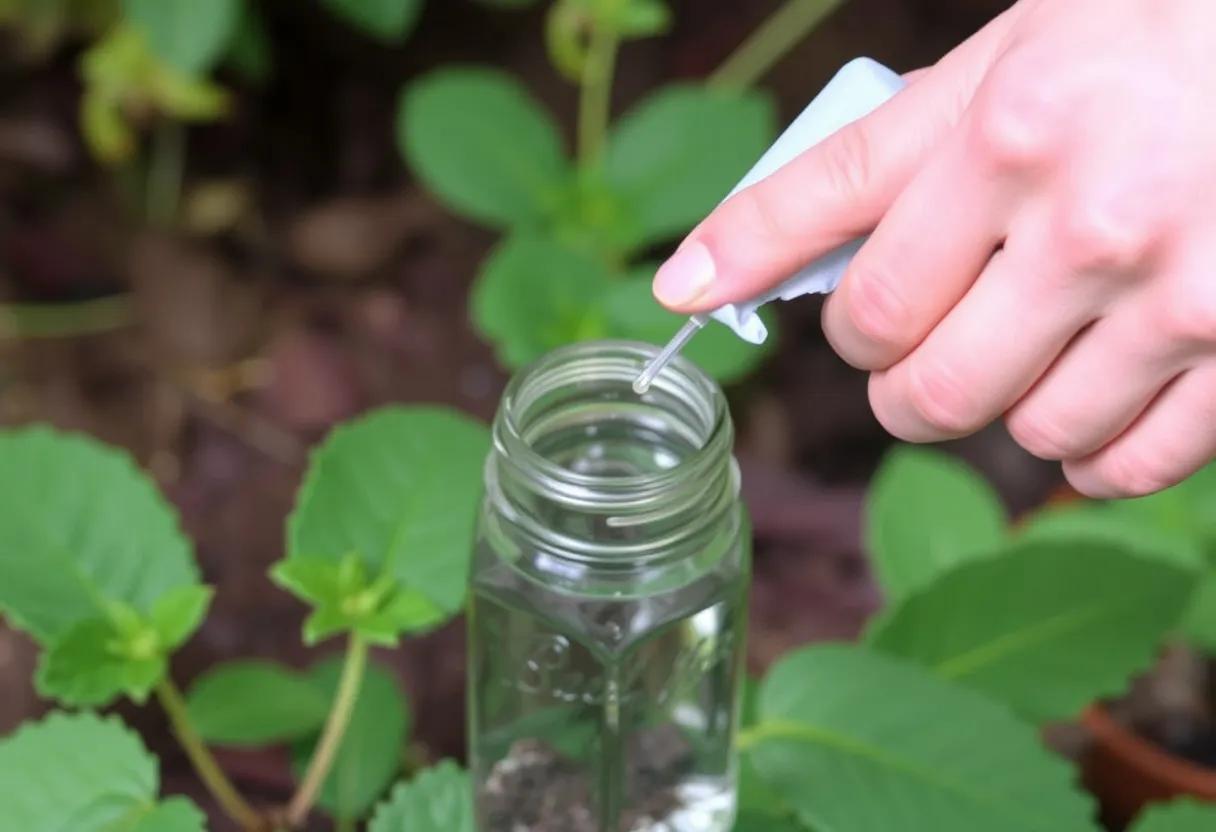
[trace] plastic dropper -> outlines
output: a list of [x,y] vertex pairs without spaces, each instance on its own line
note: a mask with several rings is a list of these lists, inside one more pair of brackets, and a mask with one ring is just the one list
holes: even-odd
[[[730,193],[727,198],[767,177],[793,159],[846,125],[866,115],[891,98],[906,85],[900,75],[869,58],[858,58],[845,65],[793,122]],[[709,313],[693,315],[658,354],[647,363],[632,385],[636,394],[643,395],[666,366],[711,318],[728,326],[741,338],[755,344],[762,343],[768,335],[764,324],[755,313],[758,307],[774,299],[788,300],[807,294],[830,292],[836,287],[848,263],[864,240],[858,239],[845,244],[813,262],[769,292],[743,302],[726,305]]]

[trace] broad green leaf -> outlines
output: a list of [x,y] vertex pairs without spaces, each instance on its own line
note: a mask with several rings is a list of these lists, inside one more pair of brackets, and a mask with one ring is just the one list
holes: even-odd
[[1209,554],[1216,552],[1216,463],[1204,468],[1176,486],[1146,497],[1119,501],[1108,504],[1111,510],[1134,521],[1177,537],[1189,537],[1204,547]]
[[1193,644],[1212,655],[1216,655],[1216,568],[1203,573],[1182,623],[1182,632]]
[[[180,797],[157,807],[158,776],[156,763],[135,734],[114,717],[103,718],[84,711],[76,714],[54,713],[37,722],[28,723],[0,741],[0,794],[5,828],[25,832],[58,832],[109,829],[149,832],[202,832],[201,815]],[[192,819],[199,821],[193,827],[187,822]],[[152,818],[162,822],[151,826]]]
[[261,83],[268,79],[272,70],[272,46],[262,18],[251,0],[241,3],[241,12],[228,48],[227,61],[250,81]]
[[82,621],[109,617],[115,607],[125,605],[143,617],[150,616],[161,599],[179,591],[198,590],[198,571],[191,548],[179,529],[176,515],[150,480],[126,454],[85,437],[36,427],[0,433],[0,611],[46,646]]
[[68,706],[99,707],[108,704],[124,693],[142,704],[167,671],[165,652],[155,640],[139,637],[129,641],[111,622],[100,619],[89,619],[78,623],[55,639],[40,657],[36,685],[40,695],[55,698]]
[[775,816],[762,812],[751,810],[740,810],[732,832],[807,832],[807,828],[796,819],[791,817]]
[[606,183],[627,203],[635,226],[630,241],[637,247],[681,235],[710,212],[761,155],[774,135],[773,111],[768,99],[757,93],[724,92],[698,86],[676,85],[659,90],[621,118],[611,135],[604,161]]
[[1177,623],[1194,588],[1197,574],[1167,563],[1136,556],[1106,542],[1077,540],[1020,542],[998,556],[961,565],[928,586],[903,598],[873,625],[867,641],[882,652],[914,661],[945,679],[960,683],[1008,704],[1030,720],[1045,721],[1071,718],[1093,700],[1122,691],[1131,676],[1150,665],[1164,637]]
[[393,43],[403,40],[414,27],[422,8],[423,0],[322,0],[323,5],[366,34],[385,42]]
[[[450,616],[462,609],[482,479],[482,466],[491,444],[486,427],[451,409],[421,406],[403,407],[385,407],[336,429],[314,453],[288,525],[288,563],[304,557],[315,574],[317,559],[328,559],[336,565],[332,580],[345,580],[335,613],[361,615],[383,614],[394,620],[405,621],[404,613],[428,608],[424,600]],[[425,626],[434,626],[434,616],[428,617]],[[277,568],[275,575],[283,581],[284,572]],[[309,580],[324,582],[325,578],[314,575]],[[308,601],[310,592],[296,590]],[[339,579],[343,567],[350,575]]]
[[[769,787],[756,769],[752,754],[742,754],[739,758],[737,806],[740,818],[736,826],[736,832],[740,829],[765,828],[763,822],[772,823],[776,829],[783,829],[782,823],[790,824],[793,813],[782,797]],[[745,733],[759,722],[761,682],[749,676],[744,679],[740,710],[740,731]]]
[[[356,818],[362,816],[376,801],[400,771],[410,724],[410,716],[405,695],[392,672],[373,664],[369,664],[351,719],[330,774],[323,787],[319,803],[330,814],[339,818]],[[329,701],[335,696],[341,671],[341,660],[334,659],[319,663],[309,673],[309,677]],[[315,739],[297,744],[292,752],[297,775],[302,773],[315,747]]]
[[151,809],[148,813],[133,821],[129,827],[125,826],[113,829],[107,829],[106,832],[157,832],[207,832],[206,819],[196,806],[184,797],[175,797],[167,800]]
[[[612,286],[606,299],[607,335],[611,337],[646,341],[658,345],[666,344],[688,318],[665,310],[654,298],[650,287],[654,270],[648,267]],[[768,310],[760,310],[771,335],[764,344],[756,345],[745,342],[724,326],[712,323],[701,331],[682,351],[682,355],[692,361],[721,383],[725,384],[740,380],[756,368],[772,351],[776,343],[775,320]]]
[[606,334],[601,301],[611,285],[611,276],[602,262],[588,255],[571,250],[550,239],[527,233],[518,233],[511,236],[493,251],[484,265],[473,289],[470,302],[472,319],[479,332],[494,344],[498,360],[510,368],[518,368],[556,347],[572,342],[602,337]]
[[912,665],[847,645],[805,648],[785,658],[770,673],[761,690],[761,722],[742,736],[760,773],[811,828],[855,832],[888,832],[894,828],[943,832],[1095,832],[1090,800],[1073,785],[1074,771],[1043,749],[1033,728],[1015,719],[1005,708],[971,691],[949,684]]
[[871,483],[866,505],[865,536],[877,576],[888,597],[896,599],[928,583],[960,562],[993,554],[1006,536],[1006,515],[998,497],[986,481],[961,461],[940,452],[900,445],[887,455]]
[[548,217],[570,183],[571,175],[558,131],[551,118],[511,76],[493,69],[470,67],[438,70],[406,88],[398,108],[397,131],[399,146],[414,173],[453,210],[485,224],[496,226],[535,225]]
[[1216,563],[1211,563],[1208,551],[1212,545],[1202,502],[1204,491],[1196,486],[1207,473],[1202,472],[1188,483],[1147,498],[1109,503],[1082,502],[1048,509],[1032,516],[1019,531],[1019,539],[1052,541],[1081,539],[1103,541],[1110,545],[1185,568],[1199,570],[1203,575],[1181,623],[1182,633],[1198,647],[1216,654]]
[[123,9],[126,19],[146,36],[153,52],[174,68],[189,75],[203,75],[214,66],[227,47],[236,25],[240,11],[240,0],[123,0]]
[[1216,829],[1216,805],[1204,804],[1192,799],[1184,799],[1148,807],[1130,828],[1129,832],[1211,832]]
[[412,781],[400,783],[394,787],[388,798],[378,806],[368,828],[369,832],[476,832],[472,803],[472,789],[469,777],[459,766],[450,761],[443,761],[437,765],[421,772]]
[[316,733],[323,724],[329,709],[329,701],[313,680],[301,673],[270,662],[251,660],[227,663],[214,668],[196,681],[190,690],[187,700],[190,715],[200,735],[210,743],[238,746],[256,746],[301,738]]
[[1207,561],[1199,542],[1192,535],[1175,530],[1157,526],[1120,509],[1119,504],[1084,503],[1048,508],[1030,516],[1017,531],[1018,540],[1051,542],[1077,540],[1100,541],[1153,558],[1163,560],[1184,568],[1202,569]]

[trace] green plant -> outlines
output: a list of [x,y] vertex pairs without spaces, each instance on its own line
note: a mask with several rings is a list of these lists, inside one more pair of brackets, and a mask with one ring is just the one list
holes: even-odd
[[[146,129],[152,136],[146,160],[139,165],[147,218],[157,224],[171,224],[177,217],[186,148],[184,124],[222,119],[232,108],[232,94],[213,77],[224,67],[255,83],[265,81],[272,69],[272,48],[256,0],[121,0],[104,18],[90,10],[93,28],[105,32],[80,59],[84,90],[80,107],[82,132],[94,156],[105,165],[128,167],[139,161],[140,136]],[[410,34],[422,9],[422,0],[318,0],[328,13],[367,36],[387,44],[398,44]],[[48,18],[48,12],[34,5],[20,15],[15,11],[7,17],[32,25]],[[66,0],[56,0],[56,26],[62,30],[61,18],[85,14]],[[6,18],[0,7],[0,23]]]
[[[661,0],[556,0],[547,15],[546,40],[554,67],[580,87],[575,152],[568,156],[557,124],[520,83],[506,73],[482,66],[439,69],[404,89],[398,113],[398,138],[403,155],[422,182],[454,212],[503,232],[505,237],[484,262],[472,294],[472,321],[507,367],[518,367],[559,344],[606,336],[665,342],[682,321],[658,307],[649,293],[654,248],[686,232],[712,208],[760,155],[774,135],[773,110],[767,97],[747,87],[842,0],[792,0],[739,49],[707,83],[676,83],[654,91],[611,124],[611,91],[618,50],[623,42],[659,35],[670,25],[670,12]],[[737,380],[754,367],[766,353],[713,326],[691,344],[686,354],[722,381]]]
[[1079,500],[1041,512],[1029,520],[1021,534],[1027,538],[1083,536],[1133,546],[1144,555],[1196,571],[1200,574],[1199,585],[1182,618],[1181,636],[1196,648],[1216,657],[1216,469],[1215,465],[1206,468],[1179,485],[1147,497],[1115,502],[1094,502]]
[[[246,830],[298,827],[317,804],[345,823],[364,816],[400,771],[411,719],[397,680],[369,658],[369,645],[395,645],[401,636],[422,632],[451,618],[461,609],[476,499],[489,438],[485,427],[439,407],[383,408],[334,432],[314,454],[289,525],[287,556],[272,569],[273,579],[313,607],[302,634],[309,645],[337,635],[347,642],[344,659],[323,659],[304,672],[266,662],[233,662],[210,670],[184,695],[168,672],[172,654],[196,632],[212,599],[173,511],[126,455],[88,439],[37,427],[0,433],[0,615],[32,637],[42,649],[36,681],[39,694],[72,708],[101,708],[124,696],[140,705],[155,696],[202,781],[228,816]],[[83,714],[55,714],[0,743],[0,790],[8,819],[24,830],[99,829],[183,832],[202,828],[202,817],[185,799],[156,802],[156,763],[119,722]],[[208,745],[254,746],[289,743],[300,785],[283,810],[255,808],[215,762]]]
[[[271,571],[272,578],[312,607],[302,633],[307,644],[340,635],[346,652],[302,671],[263,661],[237,661],[212,668],[183,695],[168,672],[172,653],[197,630],[211,597],[172,511],[125,455],[81,437],[31,427],[0,435],[0,613],[40,644],[39,693],[70,707],[98,709],[123,696],[140,703],[155,695],[205,786],[243,829],[295,828],[317,804],[347,825],[371,812],[370,831],[473,829],[468,777],[449,761],[397,786],[373,813],[372,806],[399,774],[411,717],[396,679],[369,661],[369,645],[390,645],[449,620],[462,606],[481,467],[490,440],[485,428],[443,408],[383,408],[337,430],[315,451],[288,526],[287,555]],[[745,698],[740,829],[885,831],[894,823],[935,830],[1094,832],[1091,801],[1073,784],[1073,771],[1039,744],[1037,725],[1073,716],[1090,700],[1118,692],[1176,624],[1200,578],[1193,564],[1147,554],[1124,542],[1067,528],[1010,532],[989,487],[967,468],[925,451],[897,449],[879,472],[868,509],[868,538],[891,606],[870,627],[863,644],[810,646],[785,657]],[[158,801],[156,763],[120,722],[85,712],[53,714],[0,742],[0,794],[23,830],[40,832],[70,828],[186,832],[203,828],[200,813],[181,797]],[[211,756],[209,745],[256,746],[289,744],[300,786],[283,809],[254,808]],[[1210,822],[1210,810],[1182,805],[1147,816],[1144,831]],[[915,581],[897,561],[920,561]]]

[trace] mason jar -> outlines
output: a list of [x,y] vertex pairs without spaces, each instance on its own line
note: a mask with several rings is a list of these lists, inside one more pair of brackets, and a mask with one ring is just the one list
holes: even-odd
[[628,342],[589,342],[556,350],[521,372],[507,387],[494,423],[472,573],[469,615],[469,725],[478,832],[729,832],[736,806],[735,740],[743,665],[750,545],[732,448],[733,428],[721,388],[687,360],[678,359],[639,397],[630,385],[655,348]]

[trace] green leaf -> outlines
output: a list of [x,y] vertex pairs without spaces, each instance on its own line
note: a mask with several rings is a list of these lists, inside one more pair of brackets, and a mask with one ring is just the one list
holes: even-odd
[[774,816],[767,813],[751,810],[740,810],[732,832],[806,832],[807,828],[792,817]]
[[882,652],[917,662],[943,678],[961,683],[1008,704],[1029,719],[1045,721],[1071,718],[1093,700],[1122,691],[1131,676],[1150,665],[1164,637],[1177,622],[1194,587],[1196,574],[1163,562],[1138,557],[1105,541],[1080,540],[1021,542],[999,556],[962,565],[904,599],[875,622],[867,641]]
[[115,604],[126,605],[141,616],[149,616],[159,601],[175,590],[200,590],[193,552],[180,530],[175,512],[126,454],[84,437],[36,427],[0,433],[0,609],[15,625],[31,633],[44,647],[84,620],[109,617]]
[[1202,576],[1182,623],[1182,632],[1193,644],[1212,655],[1216,655],[1216,570],[1207,570]]
[[1192,799],[1184,799],[1149,807],[1130,828],[1130,832],[1212,832],[1216,827],[1216,806],[1201,803]]
[[240,11],[239,0],[123,0],[123,9],[126,19],[146,36],[153,52],[174,68],[189,75],[203,75],[213,67],[224,52],[235,29]]
[[[490,446],[489,430],[475,421],[445,407],[384,407],[333,431],[313,456],[288,526],[288,562],[275,567],[274,577],[304,599],[331,608],[327,614],[346,617],[377,631],[389,623],[399,630],[430,627],[462,609],[482,481],[482,467]],[[319,563],[324,559],[334,564],[327,572]]]
[[386,801],[378,806],[368,828],[369,832],[475,832],[471,784],[468,775],[451,761],[445,761],[418,774],[412,782],[396,784]]
[[606,335],[601,301],[611,284],[611,276],[602,262],[589,255],[572,250],[549,239],[528,233],[518,233],[511,236],[494,250],[484,265],[473,289],[470,303],[473,322],[480,333],[494,344],[499,361],[509,368],[518,368],[558,346],[577,341],[602,337]]
[[1216,463],[1204,468],[1176,486],[1142,498],[1118,501],[1107,505],[1113,512],[1158,531],[1171,534],[1174,538],[1189,537],[1210,552],[1216,544]]
[[249,80],[256,83],[263,83],[269,78],[272,71],[272,46],[263,21],[253,2],[241,3],[241,12],[228,48],[227,61],[239,72]]
[[351,551],[337,561],[304,556],[276,564],[271,573],[276,583],[314,605],[315,609],[305,621],[303,635],[306,644],[313,645],[326,638],[345,632],[358,632],[373,644],[390,647],[396,646],[400,632],[421,633],[442,624],[451,614],[417,591],[401,586],[387,574],[370,581],[365,566],[358,553]]
[[101,707],[123,694],[142,704],[167,671],[165,655],[156,639],[147,640],[148,630],[131,639],[117,631],[112,623],[101,619],[88,619],[77,624],[57,638],[40,657],[36,685],[40,695],[55,698],[67,705],[83,707]]
[[206,818],[191,801],[182,797],[174,797],[165,801],[134,822],[132,826],[105,830],[108,832],[144,832],[206,832]]
[[[1206,507],[1194,501],[1204,493],[1192,483],[1147,498],[1109,503],[1080,502],[1066,506],[1050,508],[1031,517],[1018,534],[1021,540],[1095,540],[1187,569],[1199,570],[1203,575],[1181,624],[1182,633],[1198,647],[1216,654],[1216,565],[1210,565],[1205,547],[1210,546],[1205,514]],[[1191,483],[1201,478],[1201,473]]]
[[604,175],[609,186],[625,200],[634,225],[629,242],[638,247],[680,235],[708,214],[762,154],[774,135],[773,111],[768,99],[757,93],[724,92],[698,86],[678,85],[660,89],[620,119],[610,138],[604,162]]
[[641,38],[655,36],[666,32],[671,26],[672,16],[670,10],[662,0],[631,0],[623,4],[614,2],[610,4],[620,10],[616,28],[621,36],[627,38]]
[[[400,771],[410,722],[407,700],[393,673],[374,664],[369,664],[349,725],[321,794],[319,804],[332,815],[339,818],[356,818],[362,816],[376,801]],[[329,701],[335,696],[341,671],[341,659],[320,662],[309,673],[309,677]],[[295,745],[293,752],[293,764],[298,776],[302,774],[315,747],[315,739]]]
[[1190,535],[1176,530],[1156,526],[1121,510],[1118,504],[1084,502],[1060,507],[1051,507],[1034,514],[1017,530],[1018,540],[1055,542],[1076,540],[1103,541],[1148,557],[1160,559],[1184,568],[1202,569],[1206,561],[1200,542]]
[[187,698],[189,712],[200,735],[209,743],[238,746],[256,746],[297,739],[314,734],[323,726],[330,702],[314,681],[303,674],[271,662],[250,660],[232,662],[215,667],[195,682]]
[[197,585],[180,587],[170,590],[154,602],[150,616],[150,624],[157,634],[161,645],[170,650],[175,649],[186,643],[202,624],[213,596],[213,590],[206,586]]
[[322,0],[323,4],[340,17],[366,34],[387,43],[395,43],[404,40],[414,27],[422,8],[422,0]]
[[84,712],[74,714],[54,713],[37,722],[28,723],[0,742],[0,781],[3,793],[4,828],[26,832],[65,832],[79,830],[137,830],[141,832],[202,832],[202,816],[180,797],[157,807],[158,776],[156,763],[137,736],[114,717],[104,718]]
[[[654,298],[651,289],[654,269],[648,266],[636,270],[634,275],[613,285],[605,301],[608,337],[645,341],[655,344],[666,344],[688,318],[665,310]],[[702,330],[681,353],[723,384],[738,381],[754,370],[772,351],[776,343],[775,320],[767,308],[759,312],[771,334],[764,344],[756,345],[745,342],[724,326],[713,323]]]
[[551,118],[511,76],[493,69],[468,67],[438,70],[409,86],[401,98],[397,121],[398,143],[409,165],[426,186],[455,211],[477,221],[494,226],[534,225],[549,217],[564,191],[570,187],[571,174],[557,129]]
[[914,666],[846,645],[808,647],[785,658],[769,673],[761,693],[761,723],[742,736],[761,774],[811,828],[855,832],[890,832],[894,821],[900,829],[954,832],[1094,832],[1091,801],[1073,786],[1073,771],[1041,747],[1034,729],[1012,717],[1004,707],[932,676]]
[[992,554],[1005,538],[1006,514],[996,494],[985,480],[960,461],[943,453],[901,445],[887,455],[871,483],[866,506],[866,540],[879,581],[889,598],[898,598],[920,587],[960,562]]

